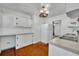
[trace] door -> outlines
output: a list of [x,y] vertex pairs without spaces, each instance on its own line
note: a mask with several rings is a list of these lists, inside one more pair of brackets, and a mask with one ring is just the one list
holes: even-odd
[[56,36],[60,36],[61,32],[61,20],[57,20],[55,21],[54,22],[54,35]]

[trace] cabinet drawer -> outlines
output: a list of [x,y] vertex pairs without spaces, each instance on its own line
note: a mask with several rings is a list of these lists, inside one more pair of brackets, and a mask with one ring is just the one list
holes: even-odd
[[28,34],[24,35],[22,35],[22,38],[25,39],[32,39],[32,35]]

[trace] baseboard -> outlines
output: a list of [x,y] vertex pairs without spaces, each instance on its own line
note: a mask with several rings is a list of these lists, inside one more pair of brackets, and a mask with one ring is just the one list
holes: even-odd
[[40,41],[46,44],[49,42],[46,41]]
[[33,44],[40,42],[41,41],[34,41]]

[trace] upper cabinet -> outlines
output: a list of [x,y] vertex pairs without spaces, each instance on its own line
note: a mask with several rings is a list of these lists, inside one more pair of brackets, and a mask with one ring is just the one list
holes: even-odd
[[[1,32],[0,30],[0,35],[11,35],[25,33],[29,33],[30,32],[31,34],[32,30],[32,21],[31,17],[26,16],[26,17],[21,16],[7,13],[8,14],[2,14],[1,18],[0,16],[1,20],[0,18],[1,23],[0,21],[0,26],[1,30],[0,28]],[[29,29],[29,27],[30,27],[30,28]]]
[[32,19],[29,17],[24,17],[13,15],[8,14],[6,15],[7,14],[3,15],[2,23],[2,27],[8,28],[9,26],[9,28],[16,27],[32,27]]
[[15,16],[14,21],[14,25],[17,27],[32,27],[32,19],[27,17],[23,17]]

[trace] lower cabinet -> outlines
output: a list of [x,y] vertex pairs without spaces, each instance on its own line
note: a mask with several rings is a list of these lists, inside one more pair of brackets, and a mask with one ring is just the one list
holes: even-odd
[[20,35],[16,35],[16,49],[18,49],[26,46],[32,44],[32,34],[22,34]]

